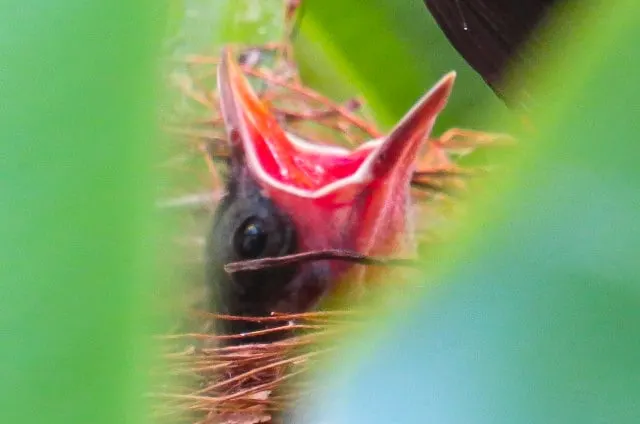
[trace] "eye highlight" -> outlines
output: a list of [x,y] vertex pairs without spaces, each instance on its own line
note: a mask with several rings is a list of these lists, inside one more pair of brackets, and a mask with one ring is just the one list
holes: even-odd
[[266,249],[269,238],[265,224],[260,218],[253,217],[246,220],[239,228],[234,237],[234,244],[237,255],[243,259],[255,259],[261,256]]

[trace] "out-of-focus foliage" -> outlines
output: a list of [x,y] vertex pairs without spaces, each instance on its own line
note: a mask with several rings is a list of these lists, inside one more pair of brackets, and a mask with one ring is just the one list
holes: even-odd
[[562,27],[549,38],[549,61],[534,78],[539,98],[529,117],[537,130],[520,134],[522,148],[506,169],[478,187],[474,218],[468,221],[455,245],[436,253],[425,280],[435,286],[428,295],[391,314],[382,313],[376,328],[385,332],[360,342],[330,368],[322,368],[323,395],[315,394],[305,422],[350,423],[354,422],[495,423],[636,423],[640,421],[640,281],[637,270],[637,253],[640,249],[640,226],[638,222],[640,175],[637,165],[637,109],[640,87],[635,75],[640,66],[636,45],[640,32],[636,23],[638,4],[630,0],[610,2],[581,2],[584,9],[577,11],[572,28]]
[[164,1],[94,2],[69,0],[4,2],[0,10],[0,96],[3,100],[0,109],[0,191],[3,197],[0,212],[0,346],[0,423],[138,423],[145,421],[146,403],[140,394],[146,390],[147,368],[152,359],[148,346],[148,318],[155,251],[149,238],[153,228],[151,163],[156,140],[154,111],[156,107],[157,55],[164,23]]
[[485,123],[477,119],[478,112],[488,107],[502,107],[500,103],[482,80],[460,57],[437,26],[421,0],[390,1],[386,0],[304,0],[299,13],[299,31],[296,43],[296,57],[300,64],[305,81],[320,90],[341,99],[356,94],[364,96],[375,118],[383,127],[388,128],[404,115],[417,99],[448,71],[455,70],[458,74],[456,88],[446,111],[438,122],[436,128],[437,133],[452,127],[477,127],[484,130]]
[[217,54],[220,48],[226,43],[260,44],[281,39],[284,34],[284,2],[280,0],[180,0],[174,4],[172,16],[172,28],[178,29],[174,34],[176,44],[177,54]]

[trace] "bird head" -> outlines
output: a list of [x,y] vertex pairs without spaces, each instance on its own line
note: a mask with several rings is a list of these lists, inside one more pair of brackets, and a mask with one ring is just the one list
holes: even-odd
[[[225,263],[329,249],[342,249],[373,256],[389,256],[413,253],[415,248],[412,238],[410,184],[417,157],[451,92],[455,77],[453,72],[446,75],[418,101],[386,136],[367,142],[352,150],[340,147],[314,144],[286,132],[269,109],[256,95],[230,51],[226,49],[218,69],[218,87],[221,109],[230,147],[230,171],[225,196],[218,207],[208,245],[209,279],[214,289],[215,311],[222,313],[246,316],[266,316],[273,312],[296,313],[311,309],[355,265],[341,261],[316,261],[273,268],[228,274],[223,271]],[[247,331],[264,327],[258,324],[236,324],[233,331]],[[367,279],[366,269],[357,275],[358,279]]]

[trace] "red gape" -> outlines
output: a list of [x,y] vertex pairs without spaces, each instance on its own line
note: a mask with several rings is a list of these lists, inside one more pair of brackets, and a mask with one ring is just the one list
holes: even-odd
[[[229,50],[224,53],[218,74],[218,84],[223,115],[233,148],[242,152],[249,171],[259,186],[279,208],[290,216],[296,227],[300,252],[330,249],[346,249],[373,256],[387,256],[413,254],[414,245],[411,241],[410,204],[410,183],[419,151],[427,139],[439,112],[443,109],[451,92],[455,77],[453,72],[446,75],[415,105],[386,137],[368,142],[352,151],[339,147],[322,146],[289,136],[262,102],[258,99]],[[332,266],[332,274],[337,279],[350,265],[336,261]]]

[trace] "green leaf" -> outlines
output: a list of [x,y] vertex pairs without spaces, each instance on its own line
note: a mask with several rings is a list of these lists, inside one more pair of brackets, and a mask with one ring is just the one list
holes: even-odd
[[280,41],[284,34],[284,8],[281,0],[184,0],[184,17],[180,35],[182,40],[178,53],[197,54],[210,54],[217,55],[221,47],[228,43],[261,44],[274,41]]
[[636,54],[640,30],[634,21],[639,11],[635,0],[582,2],[567,26],[558,26],[549,39],[548,62],[534,78],[540,97],[531,117],[537,128],[536,134],[522,134],[520,153],[511,159],[507,170],[479,186],[473,216],[452,245],[435,254],[424,280],[437,285],[424,296],[390,313],[381,312],[375,325],[377,335],[339,352],[340,361],[322,369],[317,381],[324,389],[313,397],[304,422],[367,423],[634,423],[640,422],[640,361],[640,280],[637,270],[637,254],[640,250],[640,226],[637,222],[640,186],[637,110],[640,86],[634,74],[640,67],[640,55]]
[[435,23],[421,0],[390,1],[386,0],[307,0],[302,3],[299,35],[296,41],[296,55],[305,82],[334,97],[342,100],[355,94],[363,94],[374,116],[384,128],[389,128],[436,82],[447,72],[455,69],[458,73],[456,88],[446,112],[437,123],[437,132],[452,127],[473,127],[481,123],[475,118],[476,112],[490,106],[495,108],[501,105],[479,76],[462,60]]
[[111,2],[59,1],[13,1],[0,12],[0,91],[3,105],[0,109],[0,188],[3,200],[0,210],[1,255],[0,278],[0,423],[138,423],[145,420],[146,404],[143,399],[152,352],[147,341],[155,253],[149,240],[156,225],[151,218],[153,186],[151,162],[156,141],[155,122],[158,47],[164,26],[162,1]]

